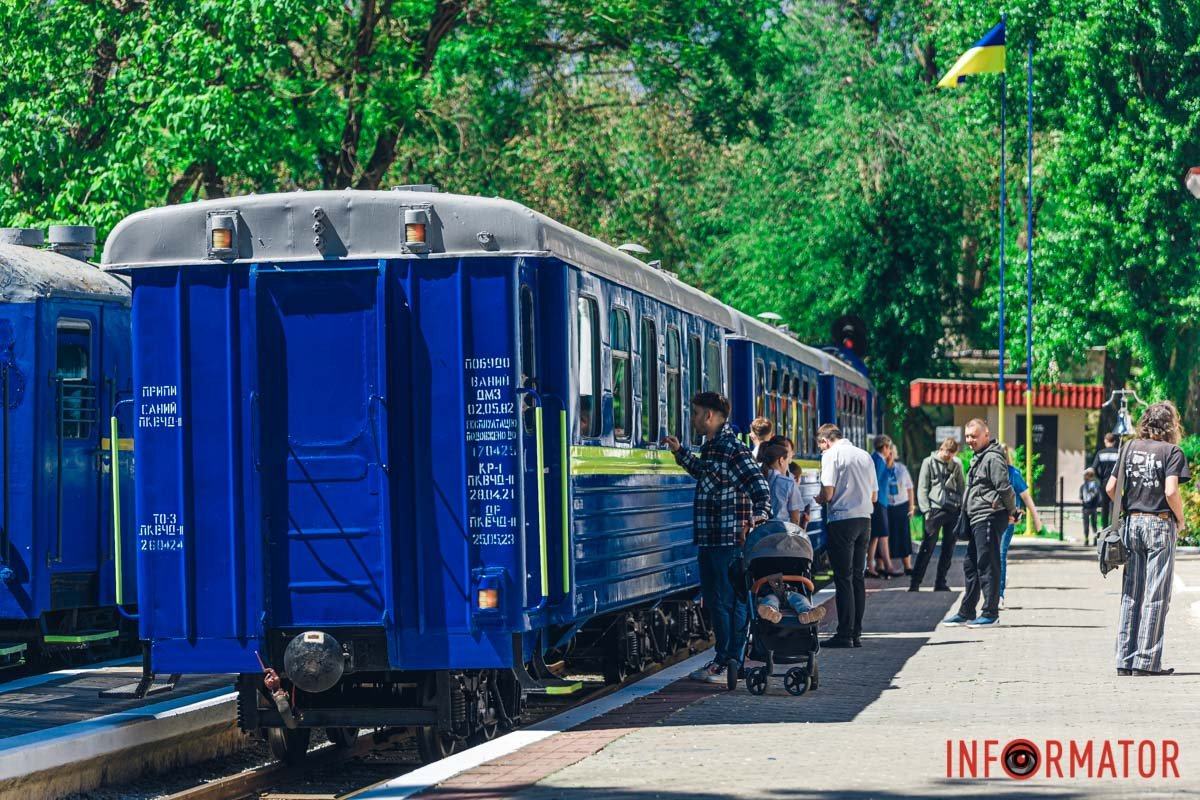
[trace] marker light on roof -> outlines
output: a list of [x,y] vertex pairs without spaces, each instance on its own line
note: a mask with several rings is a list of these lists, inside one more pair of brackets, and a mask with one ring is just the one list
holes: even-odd
[[418,208],[409,208],[404,211],[403,219],[404,225],[404,243],[408,252],[419,253],[428,252],[428,247],[426,234],[429,216],[427,210]]
[[232,211],[209,212],[207,219],[207,245],[208,257],[212,259],[238,259],[237,235],[238,223],[236,212]]

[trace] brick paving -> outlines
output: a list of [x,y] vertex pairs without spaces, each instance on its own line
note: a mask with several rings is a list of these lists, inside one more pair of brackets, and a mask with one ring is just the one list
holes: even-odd
[[[765,799],[947,797],[1200,797],[1200,555],[1180,554],[1164,662],[1179,672],[1170,678],[1131,678],[1115,676],[1113,649],[1121,576],[1100,577],[1090,548],[1017,540],[1010,555],[1008,603],[1000,628],[984,630],[938,627],[936,622],[957,606],[958,593],[906,593],[903,580],[871,584],[863,649],[821,652],[821,689],[798,698],[785,694],[777,677],[767,696],[719,692],[683,681],[628,708],[630,718],[604,717],[526,749],[507,760],[465,773],[435,792],[460,798],[518,797],[527,800],[707,800],[732,797]],[[1064,776],[1047,778],[1042,770],[1027,782],[1008,779],[994,762],[986,779],[980,759],[976,777],[947,776],[947,742],[996,740],[995,752],[1015,738],[1031,739],[1046,754],[1047,740],[1093,744],[1092,777],[1069,777],[1070,754],[1063,755]],[[1122,770],[1120,740],[1176,741],[1180,779],[1160,777],[1161,755],[1150,780],[1139,777],[1136,745],[1128,779],[1101,772],[1104,742],[1115,750],[1116,770]]]

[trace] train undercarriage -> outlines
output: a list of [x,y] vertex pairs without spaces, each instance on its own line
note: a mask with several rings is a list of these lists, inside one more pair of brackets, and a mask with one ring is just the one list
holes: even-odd
[[[407,727],[413,731],[422,760],[431,763],[463,747],[486,741],[518,725],[530,694],[570,694],[583,684],[561,678],[566,668],[601,673],[607,683],[618,683],[685,648],[697,651],[710,639],[708,621],[692,598],[672,599],[590,619],[582,625],[544,631],[546,644],[536,649],[534,661],[512,669],[495,669],[400,672],[386,669],[386,650],[376,632],[339,632],[347,670],[334,685],[323,691],[303,691],[286,675],[277,675],[274,670],[238,676],[238,724],[243,730],[260,732],[278,759],[295,764],[304,759],[314,729],[323,729],[334,746],[350,746],[361,729]],[[297,633],[280,631],[270,637],[271,663],[283,664],[286,645]],[[515,637],[515,653],[520,653],[520,637]]]

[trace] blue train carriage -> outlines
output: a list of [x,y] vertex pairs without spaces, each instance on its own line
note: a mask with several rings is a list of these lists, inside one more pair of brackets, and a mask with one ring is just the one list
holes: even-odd
[[[0,656],[6,664],[53,655],[74,661],[80,650],[110,651],[121,638],[132,642],[137,628],[122,617],[117,602],[134,596],[134,570],[120,571],[120,563],[134,564],[131,541],[119,541],[112,513],[112,479],[109,417],[117,403],[131,396],[130,291],[125,281],[87,262],[94,248],[95,230],[86,226],[51,226],[49,249],[42,249],[43,233],[35,229],[0,230],[0,471],[3,477],[0,519]],[[129,456],[119,468],[119,486],[131,496],[132,440],[127,430],[116,445]]]
[[489,736],[518,717],[526,693],[573,691],[546,668],[546,659],[594,660],[612,680],[709,633],[694,601],[698,575],[691,530],[692,481],[656,443],[668,432],[693,440],[686,399],[701,388],[728,391],[727,343],[740,335],[746,318],[665,273],[512,202],[404,189],[390,192],[311,192],[209,201],[136,213],[113,230],[104,253],[105,267],[132,276],[140,477],[136,490],[141,624],[155,671],[177,673],[238,673],[241,726],[265,731],[278,756],[298,758],[315,726],[344,742],[351,728],[414,725],[423,756],[436,759],[467,738]]
[[865,448],[877,430],[877,396],[865,373],[837,355],[805,345],[788,332],[747,317],[743,319],[739,336],[730,337],[728,351],[731,376],[732,423],[745,432],[755,417],[762,416],[774,421],[776,435],[788,436],[796,446],[796,462],[802,469],[801,487],[803,499],[811,503],[809,533],[819,559],[825,555],[825,531],[821,507],[814,501],[820,489],[819,473],[821,453],[816,443],[816,431],[821,424],[836,423],[849,441]]

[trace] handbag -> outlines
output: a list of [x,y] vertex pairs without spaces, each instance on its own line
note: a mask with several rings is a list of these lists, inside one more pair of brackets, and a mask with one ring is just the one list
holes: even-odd
[[961,490],[948,488],[948,480],[954,469],[947,464],[941,480],[941,486],[943,494],[942,503],[942,509],[958,509],[962,508],[963,502],[963,498]]
[[1129,555],[1128,548],[1123,535],[1124,527],[1121,517],[1125,476],[1125,446],[1122,447],[1119,453],[1116,471],[1117,483],[1110,524],[1099,533],[1096,546],[1101,574],[1105,577],[1108,572],[1123,566],[1127,563]]

